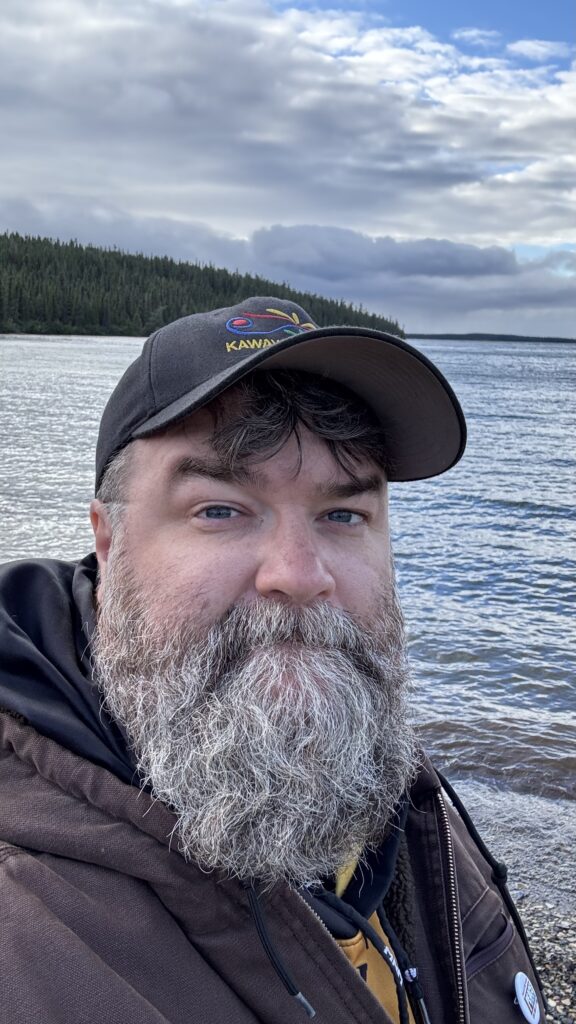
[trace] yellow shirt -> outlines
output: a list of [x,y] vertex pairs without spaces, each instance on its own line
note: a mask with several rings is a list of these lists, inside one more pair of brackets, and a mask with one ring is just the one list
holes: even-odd
[[[379,1001],[394,1022],[400,1024],[396,984],[391,970],[379,952],[359,930],[356,935],[349,939],[337,939],[338,944],[345,954],[353,967],[358,970],[373,994]],[[342,895],[354,872],[356,862],[345,866],[338,874],[335,890],[338,897]],[[376,912],[370,917],[369,923],[388,948],[395,963],[396,961],[389,940],[382,927]],[[415,1024],[411,1010],[408,1004],[408,1012],[410,1024]]]

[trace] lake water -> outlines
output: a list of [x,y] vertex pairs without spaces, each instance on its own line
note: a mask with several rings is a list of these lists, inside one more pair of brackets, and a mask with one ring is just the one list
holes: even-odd
[[[469,428],[468,450],[459,466],[436,480],[393,485],[391,504],[398,578],[408,626],[415,685],[414,704],[426,746],[463,794],[499,854],[511,860],[521,884],[576,908],[573,883],[576,843],[576,683],[574,666],[576,553],[576,344],[414,341],[447,375],[463,405]],[[32,555],[76,559],[92,549],[87,509],[92,492],[94,448],[100,414],[113,385],[141,347],[142,339],[0,336],[0,561]],[[555,880],[550,893],[550,867],[553,862]]]

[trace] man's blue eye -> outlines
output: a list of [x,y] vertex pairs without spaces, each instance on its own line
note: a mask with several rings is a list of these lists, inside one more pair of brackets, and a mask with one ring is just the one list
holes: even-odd
[[333,522],[347,524],[351,524],[362,520],[358,513],[344,509],[339,509],[328,513],[328,518]]
[[217,519],[222,519],[231,518],[236,510],[228,506],[219,505],[217,506],[211,506],[203,510],[202,513],[206,518]]

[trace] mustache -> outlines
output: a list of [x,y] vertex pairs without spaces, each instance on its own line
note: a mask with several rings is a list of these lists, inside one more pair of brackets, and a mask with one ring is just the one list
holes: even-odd
[[371,678],[378,677],[384,657],[400,666],[404,660],[404,646],[397,641],[403,634],[403,618],[396,596],[392,595],[384,601],[372,626],[360,625],[353,615],[345,610],[326,603],[302,607],[285,604],[261,597],[232,606],[206,630],[199,633],[189,622],[172,631],[176,649],[182,652],[193,650],[196,659],[210,652],[211,678],[206,680],[207,687],[211,688],[232,669],[241,669],[256,652],[283,649],[286,655],[297,655],[301,652],[325,652],[345,655],[356,670]]

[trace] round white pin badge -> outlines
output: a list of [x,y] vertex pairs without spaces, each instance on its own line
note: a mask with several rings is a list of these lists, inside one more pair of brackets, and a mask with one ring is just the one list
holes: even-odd
[[528,977],[522,972],[518,972],[515,976],[514,981],[516,996],[516,1001],[525,1019],[530,1024],[539,1024],[540,1018],[540,1008],[536,992]]

